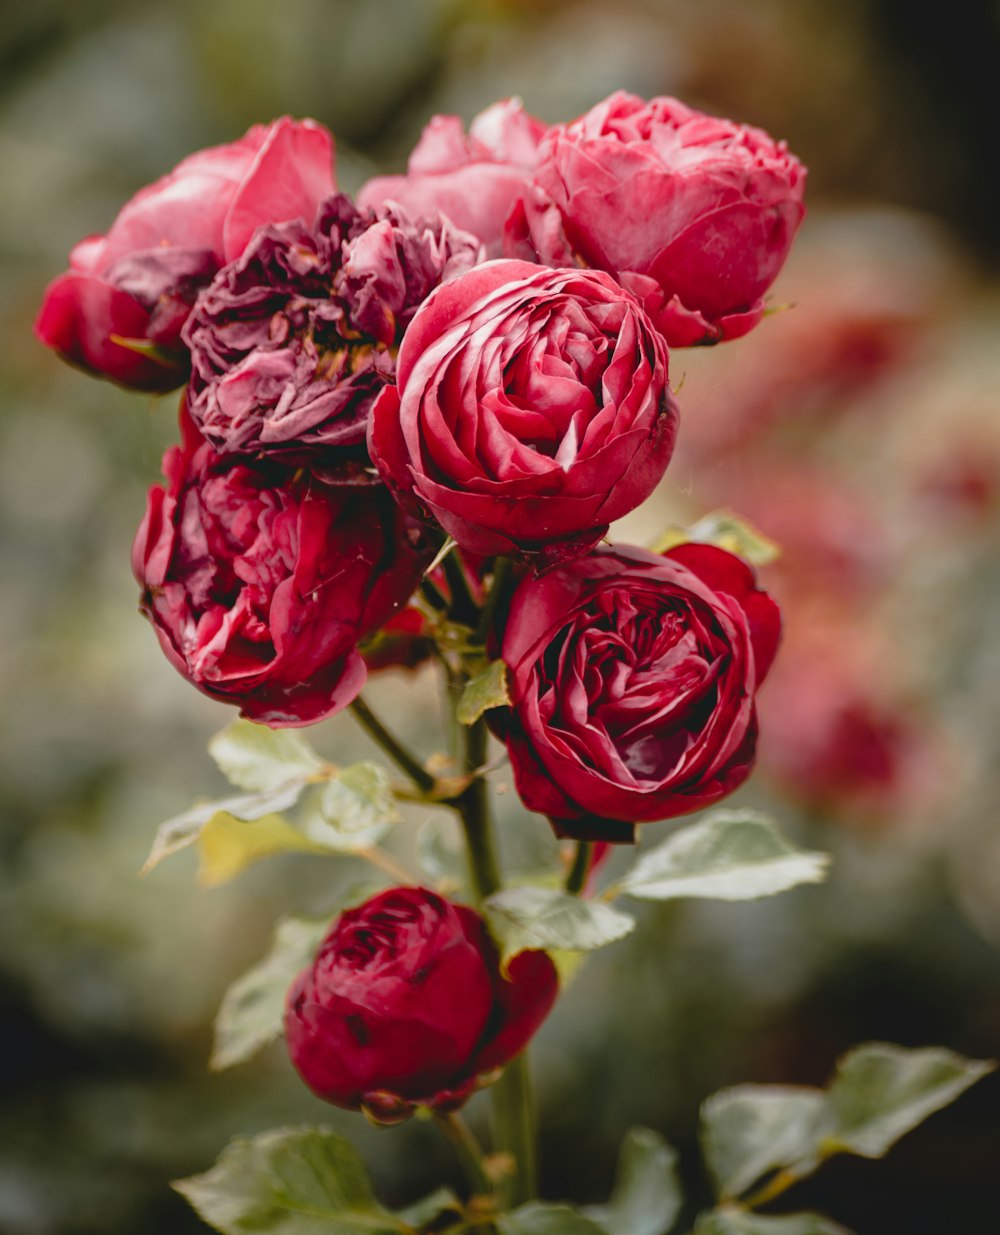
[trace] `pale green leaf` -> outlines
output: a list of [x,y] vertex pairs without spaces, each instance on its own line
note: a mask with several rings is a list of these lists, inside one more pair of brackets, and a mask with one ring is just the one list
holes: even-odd
[[230,881],[258,860],[280,853],[326,853],[325,848],[313,842],[280,815],[270,814],[254,820],[243,820],[223,811],[214,815],[202,829],[197,839],[199,857],[198,882],[205,887],[216,887]]
[[270,951],[264,959],[245,973],[230,986],[224,997],[215,1022],[214,1047],[209,1066],[217,1071],[243,1062],[282,1034],[286,992],[297,974],[311,962],[329,926],[329,919],[311,920],[292,918],[278,923]]
[[329,822],[324,808],[324,798],[327,784],[306,787],[296,818],[296,826],[308,839],[329,852],[350,854],[379,845],[392,828],[392,823],[385,822],[355,831],[344,831]]
[[846,1229],[821,1215],[807,1212],[779,1216],[761,1215],[729,1207],[725,1207],[701,1214],[692,1235],[852,1235]]
[[679,830],[654,849],[641,855],[617,886],[619,891],[638,898],[663,900],[684,897],[701,897],[733,901],[753,899],[781,892],[801,884],[819,882],[824,878],[829,859],[826,854],[796,849],[766,816],[752,811],[719,810]]
[[535,949],[557,949],[569,951],[588,951],[619,940],[634,929],[635,921],[631,916],[600,902],[590,902],[554,889],[531,886],[504,889],[486,899],[483,910],[492,933],[499,943],[504,966],[520,951]]
[[394,1211],[396,1216],[408,1227],[418,1229],[426,1226],[446,1211],[460,1212],[461,1204],[453,1191],[446,1187],[441,1187],[422,1199],[402,1209]]
[[365,761],[341,769],[323,788],[320,800],[320,810],[329,826],[344,834],[355,834],[380,825],[398,822],[400,817],[387,770],[377,763]]
[[496,660],[487,665],[485,669],[467,682],[457,704],[456,716],[459,722],[465,725],[470,725],[476,722],[487,710],[510,704],[506,675],[506,666],[502,660]]
[[238,1138],[225,1149],[214,1168],[204,1174],[178,1181],[172,1186],[186,1198],[203,1220],[225,1235],[388,1235],[407,1230],[403,1222],[379,1205],[373,1195],[369,1178],[360,1156],[347,1140],[322,1127],[276,1129],[249,1139]]
[[434,884],[447,883],[457,888],[462,886],[466,871],[466,856],[462,832],[458,820],[450,815],[433,815],[417,829],[415,844],[417,861],[422,871]]
[[740,516],[727,509],[720,509],[706,514],[687,529],[687,539],[692,542],[711,544],[735,554],[756,566],[762,566],[772,563],[780,556],[780,546]]
[[614,1235],[667,1235],[678,1217],[682,1203],[682,1192],[677,1170],[678,1158],[675,1150],[657,1133],[649,1129],[638,1127],[630,1130],[622,1142],[614,1188],[609,1202],[605,1205],[588,1207],[582,1212]]
[[826,1096],[823,1090],[792,1086],[747,1084],[721,1091],[702,1104],[700,1137],[705,1160],[719,1196],[734,1197],[741,1194],[766,1173],[796,1164],[801,1175],[818,1166],[818,1144],[824,1132],[826,1116]]
[[647,545],[649,551],[661,555],[680,544],[688,543],[691,538],[686,528],[678,525],[671,525],[666,528]]
[[302,790],[302,784],[286,784],[271,791],[232,796],[222,799],[200,803],[160,825],[149,856],[140,873],[145,874],[165,858],[197,841],[206,825],[218,814],[224,814],[236,819],[250,821],[288,809],[295,804]]
[[207,750],[225,776],[237,787],[251,791],[269,791],[294,781],[322,775],[326,766],[299,731],[291,729],[275,730],[239,717],[211,739]]
[[500,1235],[618,1235],[607,1231],[570,1205],[533,1201],[509,1213],[500,1215],[495,1222]]

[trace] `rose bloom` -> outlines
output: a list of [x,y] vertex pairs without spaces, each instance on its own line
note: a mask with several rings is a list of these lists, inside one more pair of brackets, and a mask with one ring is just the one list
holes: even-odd
[[390,201],[399,203],[415,215],[429,217],[441,211],[458,227],[478,237],[492,258],[500,255],[504,222],[517,197],[529,182],[538,146],[547,127],[525,111],[516,98],[496,103],[475,117],[466,136],[459,116],[441,114],[431,119],[409,159],[407,175],[377,176],[363,185],[356,198],[361,208],[375,207]]
[[403,1119],[418,1105],[454,1110],[473,1092],[479,1076],[506,1064],[526,1045],[553,1005],[558,989],[556,970],[546,952],[524,951],[511,960],[508,979],[501,977],[496,949],[478,913],[421,888],[396,888],[380,893],[362,905],[343,913],[323,942],[312,966],[300,974],[287,994],[285,1023],[286,1041],[291,1060],[306,1084],[321,1098],[350,1110],[363,1106],[378,1119]]
[[580,552],[601,539],[610,523],[643,502],[661,478],[673,450],[678,410],[668,387],[666,346],[636,302],[605,274],[570,270],[552,270],[519,261],[488,262],[437,290],[418,311],[403,340],[397,363],[397,387],[386,387],[373,408],[368,448],[383,477],[405,503],[432,516],[465,549],[476,554],[527,554],[551,561]]
[[260,228],[239,260],[225,267],[200,297],[182,335],[192,352],[192,376],[188,394],[191,416],[207,438],[222,452],[280,454],[285,461],[316,462],[340,458],[351,448],[367,463],[364,447],[368,415],[376,394],[394,375],[397,344],[419,304],[442,281],[473,266],[482,253],[476,240],[439,217],[416,225],[395,207],[360,212],[345,194],[336,194],[322,204],[313,224],[301,220]]
[[757,727],[754,696],[773,659],[781,627],[777,605],[757,586],[753,571],[742,560],[715,546],[687,543],[661,556],[628,546],[605,547],[538,577],[524,579],[512,598],[502,639],[502,657],[509,669],[510,711],[489,713],[506,740],[518,794],[529,809],[548,815],[559,835],[611,841],[632,841],[635,822],[661,820],[706,807],[734,791],[748,776],[754,761]]
[[656,97],[649,102],[619,91],[568,125],[552,127],[540,146],[532,189],[523,195],[506,227],[505,252],[559,266],[581,263],[607,271],[639,297],[673,347],[742,336],[760,321],[764,311],[763,296],[781,269],[804,213],[805,170],[785,146],[758,129],[703,114],[669,97]]
[[232,461],[215,453],[182,414],[182,442],[164,456],[165,486],[153,486],[133,548],[133,571],[142,588],[141,611],[150,619],[168,660],[197,687],[215,699],[239,705],[244,716],[274,727],[308,725],[343,708],[359,694],[367,675],[357,644],[407,603],[433,550],[419,528],[404,517],[381,486],[336,487],[278,465]]
[[[312,218],[319,202],[333,192],[333,138],[324,127],[311,120],[296,122],[286,116],[266,126],[254,126],[237,142],[203,150],[183,160],[172,172],[138,192],[123,208],[106,235],[89,236],[72,250],[69,269],[48,287],[35,327],[37,336],[71,363],[135,389],[165,392],[181,384],[187,376],[188,357],[179,335],[200,288],[206,286],[220,267],[240,256],[258,225],[301,217]],[[147,346],[130,347],[120,339]]]

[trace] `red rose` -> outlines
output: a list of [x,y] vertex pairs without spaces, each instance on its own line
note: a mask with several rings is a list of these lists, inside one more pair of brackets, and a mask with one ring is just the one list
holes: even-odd
[[750,330],[763,317],[763,296],[782,267],[801,219],[806,170],[786,149],[761,130],[700,113],[671,98],[659,97],[648,102],[619,91],[572,123],[550,129],[539,149],[533,190],[524,194],[506,227],[505,252],[563,267],[577,260],[610,273],[639,297],[673,347],[736,338]]
[[167,451],[164,460],[165,487],[154,486],[133,549],[133,570],[143,589],[141,604],[170,662],[199,689],[214,698],[241,706],[243,715],[274,727],[310,724],[343,708],[359,694],[367,674],[356,644],[403,606],[417,585],[433,549],[417,527],[405,518],[381,486],[335,487],[277,465],[236,461],[217,455],[182,416],[183,444]]
[[577,553],[600,540],[610,523],[643,502],[660,479],[672,454],[678,413],[667,383],[667,353],[663,342],[635,301],[605,274],[551,269],[520,262],[499,261],[486,263],[436,290],[418,311],[404,337],[397,363],[397,387],[386,387],[373,407],[368,446],[382,476],[406,503],[429,512],[462,548],[478,554],[537,554],[550,559]]
[[359,907],[342,914],[322,944],[312,967],[301,973],[288,992],[285,1019],[286,1040],[292,1062],[308,1086],[324,1100],[353,1110],[363,1104],[381,1115],[406,1115],[414,1105],[453,1108],[470,1096],[478,1076],[509,1062],[528,1042],[554,1003],[558,986],[555,968],[545,952],[523,952],[512,960],[508,980],[500,976],[497,952],[481,918],[471,909],[451,903],[423,888],[397,888],[382,892]]
[[356,195],[360,208],[376,207],[388,202],[397,202],[416,216],[430,218],[439,212],[447,216],[456,226],[475,235],[486,248],[488,257],[500,256],[504,221],[517,197],[529,181],[538,145],[546,126],[527,113],[517,99],[498,102],[474,118],[467,137],[458,116],[433,116],[409,158],[407,175],[379,176],[367,182]]
[[525,578],[512,598],[502,640],[502,657],[509,667],[510,711],[500,716],[518,791],[527,808],[548,815],[560,834],[587,839],[631,841],[634,823],[666,819],[710,805],[733,791],[747,778],[753,764],[757,730],[754,695],[773,659],[781,626],[777,606],[757,585],[752,571],[741,559],[711,545],[681,544],[662,556],[625,545],[600,549],[537,578]]
[[[179,386],[187,377],[188,357],[179,335],[200,288],[206,286],[220,267],[240,256],[258,225],[303,217],[311,220],[319,203],[333,191],[333,140],[328,131],[312,120],[297,122],[285,117],[265,126],[254,126],[237,142],[203,150],[183,160],[171,173],[139,191],[124,207],[106,235],[88,237],[72,250],[69,270],[54,281],[47,290],[35,327],[37,336],[73,364],[136,389],[163,391]],[[144,341],[156,349],[155,358],[123,345],[115,339]]]

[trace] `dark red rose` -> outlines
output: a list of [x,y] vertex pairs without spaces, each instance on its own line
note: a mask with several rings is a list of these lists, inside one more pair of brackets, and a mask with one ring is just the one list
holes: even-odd
[[382,486],[336,487],[278,465],[235,461],[216,454],[182,415],[183,442],[164,455],[165,486],[153,486],[133,548],[133,572],[143,588],[140,607],[152,623],[168,659],[190,681],[209,696],[239,706],[246,717],[276,727],[310,724],[343,708],[359,694],[367,674],[357,644],[404,605],[418,583],[433,550],[423,533],[401,513]]
[[474,118],[467,137],[458,116],[439,115],[432,118],[411,154],[406,175],[379,176],[364,184],[356,197],[361,207],[374,207],[396,201],[414,215],[428,217],[443,213],[458,227],[475,235],[486,248],[488,257],[500,256],[504,222],[517,196],[528,184],[545,125],[527,113],[516,99],[496,103]]
[[802,216],[806,171],[788,150],[761,130],[697,112],[672,98],[656,97],[649,102],[619,91],[570,124],[552,127],[539,148],[533,186],[517,204],[506,226],[505,252],[563,267],[578,261],[610,273],[639,298],[673,347],[739,337],[756,325],[763,315],[763,296],[781,269]]
[[585,839],[631,841],[634,823],[666,819],[708,806],[734,791],[748,776],[754,761],[757,726],[754,696],[774,657],[781,625],[777,605],[757,587],[753,572],[740,558],[712,546],[688,543],[661,556],[629,546],[604,547],[539,577],[524,579],[511,600],[502,641],[502,656],[509,668],[510,710],[497,716],[508,746],[517,790],[528,809],[549,815],[558,833]]
[[343,456],[344,447],[363,455],[368,416],[375,395],[394,376],[397,345],[419,304],[443,281],[473,266],[481,254],[477,240],[438,217],[415,225],[396,207],[360,212],[345,194],[337,194],[322,204],[314,224],[297,221],[260,228],[240,259],[224,268],[199,299],[183,333],[192,355],[192,376],[188,396],[192,419],[220,452],[279,454],[285,461],[322,461]]
[[[285,117],[264,126],[254,126],[238,142],[203,150],[183,160],[171,173],[139,191],[124,207],[106,235],[88,237],[72,250],[69,269],[48,287],[35,327],[37,336],[66,360],[93,373],[140,390],[165,391],[181,385],[188,373],[188,356],[179,336],[197,295],[221,266],[240,256],[258,225],[301,217],[312,218],[319,203],[333,191],[333,140],[327,129],[311,120],[297,122]],[[136,350],[118,340],[147,345]]]
[[397,366],[397,387],[386,387],[373,409],[368,446],[383,478],[412,509],[427,511],[465,550],[480,554],[528,554],[550,559],[581,552],[601,539],[610,523],[643,502],[661,478],[673,450],[678,412],[667,383],[667,349],[636,301],[603,273],[552,269],[521,262],[499,261],[484,264],[439,289],[420,307],[403,340]]
[[500,975],[497,951],[479,915],[422,888],[393,888],[342,914],[322,944],[313,966],[299,975],[287,995],[285,1029],[290,1059],[307,1085],[323,1099],[351,1110],[364,1105],[378,1114],[405,1116],[416,1104],[449,1109],[460,1105],[475,1088],[477,1077],[507,1063],[526,1045],[551,1008],[559,989],[555,968],[545,952],[524,952],[512,959],[507,980]]

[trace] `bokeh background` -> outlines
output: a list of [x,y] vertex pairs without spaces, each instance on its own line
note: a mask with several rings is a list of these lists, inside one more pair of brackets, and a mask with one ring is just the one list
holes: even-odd
[[[207,1168],[230,1136],[289,1122],[329,1121],[359,1141],[387,1201],[405,1203],[455,1171],[427,1125],[381,1133],[323,1106],[300,1087],[277,1044],[249,1066],[208,1074],[212,1018],[226,985],[263,952],[276,916],[328,907],[337,888],[361,875],[354,860],[273,859],[220,890],[196,888],[189,853],[137,879],[157,823],[223,786],[203,748],[231,714],[192,691],[165,663],[137,607],[128,564],[131,538],[174,425],[174,401],[131,396],[65,368],[30,335],[41,292],[81,235],[105,229],[128,195],[189,153],[284,112],[318,117],[337,133],[339,184],[350,190],[377,169],[396,170],[432,111],[471,114],[513,93],[545,121],[569,119],[615,88],[676,95],[783,136],[810,167],[809,217],[773,299],[787,305],[744,341],[673,357],[683,416],[680,450],[660,491],[623,531],[641,539],[724,504],[747,516],[785,548],[765,574],[788,614],[785,647],[763,697],[765,747],[745,800],[772,810],[792,836],[836,855],[829,884],[746,906],[682,903],[649,911],[638,934],[591,960],[536,1043],[535,1064],[542,1109],[544,1195],[590,1201],[607,1195],[618,1140],[635,1121],[657,1128],[681,1148],[693,1208],[708,1199],[694,1140],[698,1102],[720,1086],[749,1080],[822,1083],[842,1049],[866,1039],[943,1044],[976,1057],[1000,1056],[1000,570],[1000,364],[998,91],[1000,16],[992,0],[952,0],[944,11],[899,0],[480,0],[40,0],[0,9],[0,528],[3,737],[0,743],[0,1230],[11,1235],[179,1235],[204,1229],[166,1181]],[[821,1207],[861,1235],[983,1232],[1000,1228],[1000,1085],[992,1078],[909,1137],[882,1163],[837,1160],[789,1195],[789,1205]],[[393,670],[370,693],[431,754],[422,684]],[[341,762],[369,751],[346,717],[317,729],[316,743]],[[508,822],[507,852],[546,841]],[[404,855],[419,817],[399,829]]]

